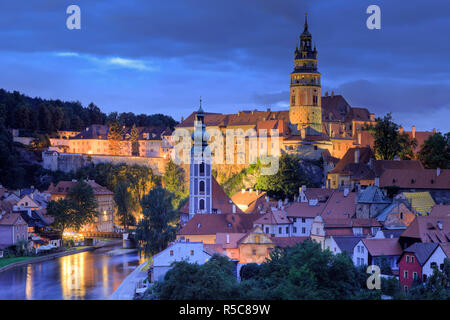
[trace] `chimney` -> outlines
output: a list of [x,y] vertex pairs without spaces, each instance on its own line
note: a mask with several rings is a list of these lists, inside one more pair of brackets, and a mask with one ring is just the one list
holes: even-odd
[[362,143],[362,134],[363,133],[359,132],[357,134],[357,141],[358,145],[361,145]]
[[360,157],[360,150],[358,149],[356,149],[354,154],[355,158],[354,161],[355,163],[359,163]]
[[440,176],[441,170],[442,169],[438,168],[437,167],[436,172],[437,177]]
[[304,140],[306,139],[306,129],[301,129],[301,139]]
[[404,129],[401,127],[400,126],[399,133],[402,134],[404,133]]
[[236,212],[236,206],[234,203],[232,206],[232,213],[235,214]]
[[347,197],[349,193],[349,188],[345,187],[347,188],[344,188],[344,197]]
[[412,137],[414,140],[416,132],[416,128],[413,124],[412,129]]
[[334,97],[334,91],[331,91],[331,97]]
[[229,244],[230,242],[230,236],[228,233],[226,236],[226,243]]

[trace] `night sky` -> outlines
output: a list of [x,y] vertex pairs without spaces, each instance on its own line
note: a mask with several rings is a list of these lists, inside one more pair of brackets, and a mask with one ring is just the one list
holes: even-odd
[[[322,93],[333,90],[337,94],[342,94],[353,107],[366,107],[378,116],[392,111],[395,120],[409,130],[414,123],[418,130],[450,130],[450,1],[352,0],[317,0],[313,1],[287,0],[179,0],[173,1],[101,0],[24,0],[4,1],[0,5],[0,88],[20,91],[27,95],[80,101],[85,105],[92,101],[105,112],[163,113],[171,115],[177,120],[197,109],[201,95],[205,111],[226,113],[255,109],[287,110],[289,103],[289,74],[293,68],[293,54],[304,23],[304,13],[308,12],[309,27],[319,54],[319,70],[322,74]],[[368,30],[366,26],[366,7],[374,3],[381,7],[381,30]],[[67,30],[66,25],[66,9],[71,3],[81,7],[81,30]]]

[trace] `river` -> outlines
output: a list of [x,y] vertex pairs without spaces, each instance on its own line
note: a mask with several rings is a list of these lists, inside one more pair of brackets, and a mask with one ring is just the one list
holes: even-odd
[[131,273],[141,262],[136,252],[120,255],[111,256],[106,253],[118,247],[109,247],[71,255],[51,260],[11,269],[0,273],[0,300],[99,300],[108,299],[121,283],[127,275]]

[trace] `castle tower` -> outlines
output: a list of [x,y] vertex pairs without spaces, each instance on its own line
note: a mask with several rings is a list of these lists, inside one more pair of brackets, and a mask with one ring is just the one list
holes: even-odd
[[204,121],[204,113],[201,106],[201,99],[200,101],[200,107],[196,115],[196,118],[194,124],[194,131],[192,137],[194,141],[194,145],[191,149],[190,175],[189,208],[189,218],[198,213],[212,213],[212,209],[211,184],[212,180],[211,171],[211,154],[207,144],[208,138]]
[[296,125],[298,130],[306,129],[306,134],[311,135],[321,135],[322,129],[321,91],[321,75],[317,70],[317,52],[316,47],[312,48],[312,37],[308,30],[307,16],[305,13],[305,21],[304,30],[300,37],[300,48],[297,47],[294,54],[294,70],[291,74],[290,95],[290,110],[289,115],[291,124]]

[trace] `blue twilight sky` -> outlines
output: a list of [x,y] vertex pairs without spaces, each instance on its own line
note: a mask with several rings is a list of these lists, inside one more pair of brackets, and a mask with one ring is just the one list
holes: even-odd
[[[288,109],[289,75],[293,68],[293,53],[304,23],[304,12],[308,12],[310,30],[319,53],[319,70],[322,74],[322,92],[334,90],[336,94],[342,94],[352,106],[366,107],[380,117],[391,110],[396,121],[408,129],[415,123],[419,131],[435,129],[450,132],[450,0],[369,0],[226,0],[157,0],[2,0],[0,6],[0,87],[10,90],[18,90],[28,95],[67,100],[79,100],[85,105],[92,101],[105,112],[166,113],[179,120],[181,116],[186,117],[198,107],[199,96],[203,97],[205,111],[213,112],[232,112],[249,109]],[[366,26],[366,7],[374,3],[381,7],[381,30],[368,30]],[[67,30],[66,25],[66,9],[71,3],[81,7],[81,30]]]

